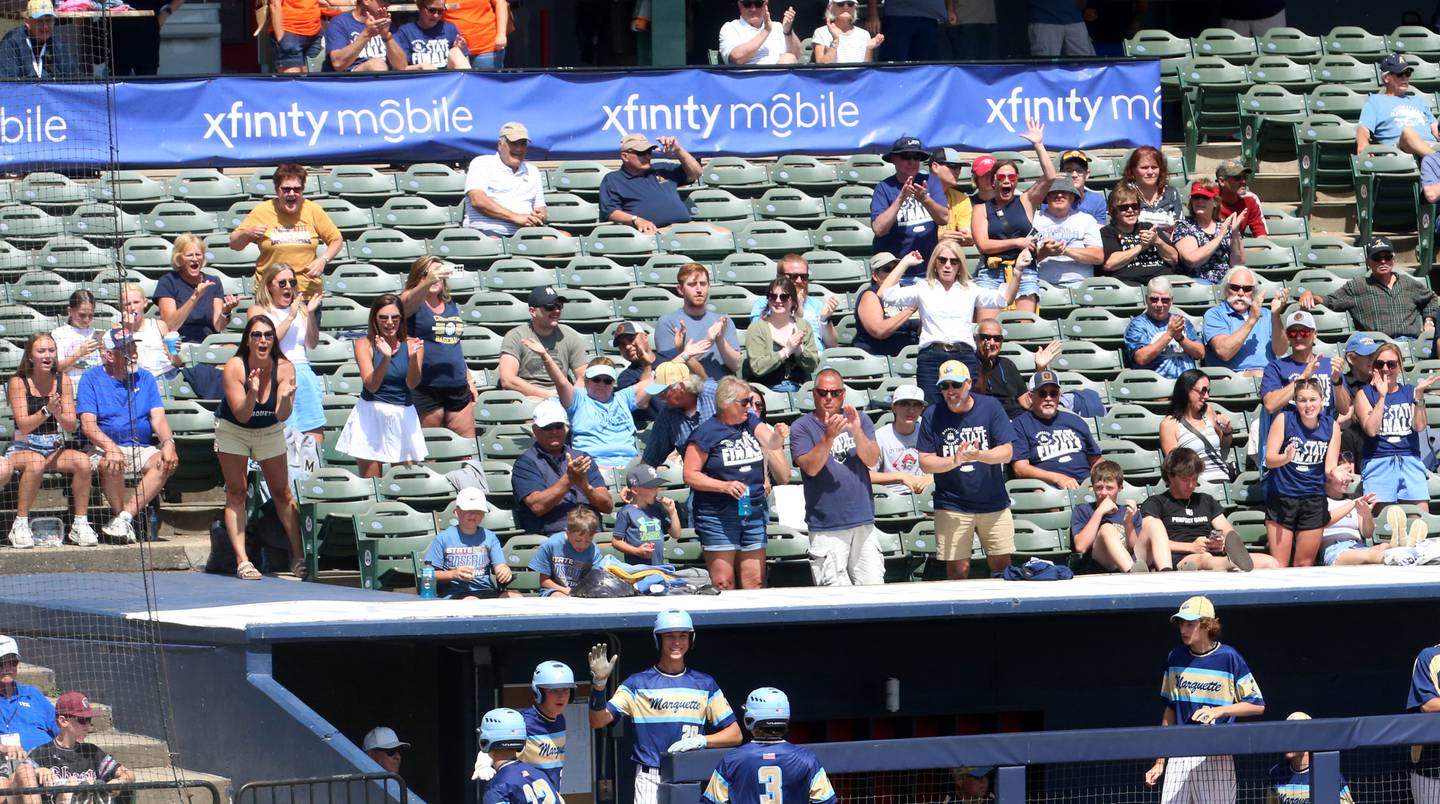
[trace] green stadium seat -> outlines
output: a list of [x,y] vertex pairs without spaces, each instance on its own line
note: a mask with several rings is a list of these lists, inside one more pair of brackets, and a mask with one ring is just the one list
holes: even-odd
[[766,287],[776,276],[776,267],[774,261],[760,254],[748,253],[738,253],[727,256],[713,271],[712,288],[714,284],[721,283],[741,285],[746,288],[758,290]]
[[313,369],[318,374],[323,376],[333,373],[342,366],[354,364],[354,348],[352,339],[337,339],[332,335],[322,332],[318,337],[316,345],[308,348],[308,356]]
[[[636,287],[629,290],[616,304],[616,311],[625,320],[642,322],[650,326],[662,316],[680,308],[682,303],[678,296],[663,287]],[[655,336],[652,335],[652,346],[655,346]]]
[[813,228],[826,217],[824,199],[813,197],[798,189],[786,187],[777,187],[766,191],[754,204],[755,214],[760,220],[779,221],[802,228]]
[[737,247],[743,251],[759,253],[776,259],[788,253],[802,253],[810,249],[812,243],[809,233],[795,229],[789,225],[778,221],[754,221],[736,233]]
[[[678,272],[680,267],[688,263],[698,261],[685,254],[653,254],[647,261],[636,269],[637,281],[643,285],[674,287],[678,286]],[[733,252],[733,244],[731,249],[729,253]]]
[[558,271],[561,285],[567,289],[584,290],[602,298],[611,299],[619,298],[635,287],[635,274],[633,268],[620,265],[613,259],[603,256],[582,256],[574,259]]
[[601,224],[580,240],[584,254],[594,257],[604,257],[633,266],[641,263],[658,250],[656,236],[643,234],[631,226],[619,224]]
[[1142,446],[1128,439],[1104,438],[1099,441],[1103,457],[1120,465],[1127,482],[1139,485],[1153,485],[1161,482],[1161,466],[1164,458],[1156,448]]
[[500,389],[488,389],[480,392],[474,411],[477,424],[483,427],[505,424],[526,425],[532,420],[534,407],[539,401],[515,391]]
[[[358,395],[325,393],[322,397],[322,407],[325,415],[324,434],[339,433],[347,422],[351,411],[355,406],[359,399]],[[331,378],[323,378],[322,383],[329,379],[333,379],[333,374]]]
[[1161,413],[1168,409],[1169,401],[1174,388],[1174,380],[1163,377],[1154,371],[1142,369],[1125,369],[1109,382],[1111,399],[1120,402],[1139,405]]
[[1206,28],[1191,40],[1193,54],[1197,57],[1220,57],[1232,63],[1245,65],[1255,61],[1258,56],[1256,40],[1252,37],[1243,36],[1227,28]]
[[0,277],[11,277],[20,275],[33,269],[33,256],[31,252],[20,249],[0,239]]
[[1123,345],[1124,330],[1129,326],[1130,317],[1139,310],[1117,310],[1121,314],[1112,313],[1107,307],[1084,307],[1071,312],[1060,322],[1059,327],[1063,337],[1067,342],[1078,340],[1112,349],[1120,349]]
[[445,165],[436,163],[423,163],[412,165],[396,178],[397,189],[407,194],[420,197],[439,205],[450,206],[458,204],[465,195],[465,174]]
[[426,248],[429,254],[460,265],[471,271],[482,271],[505,256],[503,240],[492,238],[477,230],[463,227],[451,227],[443,230],[427,243]]
[[1370,64],[1378,63],[1390,53],[1389,45],[1384,35],[1371,33],[1361,28],[1353,26],[1336,26],[1323,38],[1326,55],[1344,54]]
[[528,449],[535,442],[529,424],[503,424],[490,427],[478,435],[476,440],[485,459],[490,460],[512,460]]
[[558,191],[575,194],[587,199],[597,199],[602,178],[612,170],[599,162],[591,161],[569,161],[560,164],[547,172],[550,188]]
[[1042,528],[1068,532],[1071,524],[1071,508],[1067,492],[1038,479],[1018,478],[1006,482],[1006,490],[1009,497],[1012,514],[1016,519],[1022,519]]
[[[692,255],[697,259],[706,261],[722,259],[735,251],[734,233],[727,231],[720,231],[713,225],[701,222],[674,224],[657,235],[657,244],[659,248],[672,254]],[[647,259],[646,266],[655,260],[653,256]]]
[[[1044,559],[1059,564],[1066,564],[1072,554],[1061,531],[1042,527],[1023,519],[1017,519],[1014,524],[1015,552],[1015,562],[1020,565],[1032,557]],[[972,557],[972,565],[976,563]]]
[[874,234],[868,220],[862,221],[857,218],[830,218],[823,221],[811,235],[815,247],[839,252],[846,255],[867,258],[871,254]]
[[372,211],[368,208],[361,207],[344,198],[331,198],[327,197],[309,201],[325,211],[348,242],[355,240],[362,234],[377,228]]
[[383,269],[394,271],[407,271],[414,261],[426,254],[426,245],[424,241],[415,239],[399,230],[382,228],[366,231],[348,245],[348,252],[351,258],[364,263],[370,263]]
[[775,186],[764,166],[755,164],[738,157],[716,157],[705,161],[701,174],[705,186],[726,190],[738,196],[749,198],[757,197]]
[[1102,437],[1127,439],[1152,449],[1158,449],[1159,432],[1162,415],[1139,405],[1123,403],[1112,405],[1099,423],[1099,429]]
[[[216,216],[223,230],[232,231],[242,225],[248,214],[265,201],[250,198],[236,202]],[[369,216],[366,212],[365,216],[368,222]]]
[[[1126,284],[1115,278],[1102,276],[1084,279],[1079,286],[1071,289],[1071,299],[1077,308],[1107,308],[1118,313],[1137,313],[1144,307],[1143,288]],[[1074,330],[1067,330],[1066,337],[1077,337]]]
[[693,221],[711,223],[733,229],[754,219],[752,201],[739,197],[724,188],[701,187],[687,195],[686,201]]
[[1297,269],[1297,263],[1293,248],[1281,245],[1264,238],[1249,238],[1244,241],[1246,267],[1250,269],[1264,279],[1285,282]]
[[1238,106],[1236,98],[1250,86],[1245,68],[1215,57],[1196,57],[1185,63],[1179,70],[1179,82],[1183,98],[1183,110],[1185,126],[1184,165],[1187,170],[1195,170],[1196,149],[1199,143],[1209,141],[1212,136],[1231,136],[1239,132]]
[[355,532],[357,561],[360,572],[362,588],[379,590],[404,583],[408,585],[416,583],[413,573],[415,553],[427,550],[435,535],[433,516],[416,511],[403,503],[391,502],[378,502],[360,513],[352,515],[352,526]]
[[518,324],[528,323],[530,319],[528,307],[525,302],[507,293],[486,291],[477,294],[471,298],[470,302],[460,307],[460,313],[467,323],[503,332]]
[[547,223],[568,233],[582,236],[599,224],[599,208],[597,203],[570,192],[546,192],[545,197]]
[[1166,102],[1173,102],[1179,98],[1178,71],[1183,63],[1193,56],[1191,42],[1187,39],[1176,37],[1167,31],[1154,29],[1144,29],[1123,42],[1126,56],[1146,58],[1155,58],[1159,60],[1162,97]]
[[43,171],[28,173],[14,188],[14,199],[17,203],[32,205],[60,215],[67,214],[75,208],[89,200],[90,196],[86,186],[75,182],[63,174]]
[[[748,324],[753,304],[758,297],[743,287],[712,285],[711,292],[706,305],[707,310],[728,316],[736,323],[737,329],[743,324]],[[743,335],[740,340],[743,344]]]
[[564,322],[583,334],[593,334],[601,332],[619,320],[615,312],[615,307],[612,301],[602,299],[590,292],[572,287],[563,291],[567,301],[564,311]]
[[166,184],[168,191],[175,200],[186,201],[206,210],[216,211],[224,209],[237,202],[251,198],[241,178],[226,175],[218,170],[207,168],[179,170]]
[[[1074,371],[1097,380],[1108,380],[1119,374],[1122,369],[1121,358],[1118,346],[1103,347],[1092,340],[1087,331],[1085,340],[1062,340],[1062,350],[1052,363],[1054,369],[1062,371]],[[1067,329],[1070,322],[1062,323],[1062,329]],[[1033,366],[1033,355],[1030,360]],[[1114,325],[1107,322],[1107,326]]]
[[1363,266],[1365,262],[1362,248],[1337,237],[1322,236],[1310,239],[1296,249],[1297,258],[1301,266],[1316,268],[1339,266]]
[[52,215],[39,207],[27,204],[12,204],[0,207],[0,237],[16,247],[27,250],[34,250],[39,248],[50,239],[61,235],[64,229],[64,218]]
[[429,467],[421,465],[413,466],[396,465],[388,468],[375,482],[380,501],[403,503],[416,511],[430,513],[444,511],[450,507],[456,495],[455,487],[441,474]]
[[1024,311],[1002,311],[995,318],[1000,325],[1005,342],[1038,347],[1061,338],[1057,322],[1043,319],[1038,314]]
[[351,165],[334,167],[320,182],[326,193],[349,201],[359,206],[370,208],[381,205],[387,200],[400,194],[393,175],[382,173],[372,167]]
[[458,469],[466,461],[480,458],[475,439],[461,436],[448,429],[441,427],[430,427],[421,429],[428,452],[426,464],[438,472],[444,473]]
[[894,175],[894,167],[879,156],[872,154],[858,154],[848,157],[837,169],[837,177],[849,184],[854,184],[872,186]]
[[[891,534],[903,533],[913,527],[922,517],[915,507],[915,498],[910,493],[898,493],[883,487],[875,487],[872,498],[875,523],[882,533]],[[890,548],[892,553],[898,548],[903,554],[903,549],[897,535],[895,547]]]
[[[1296,213],[1304,219],[1314,205],[1317,191],[1322,188],[1350,187],[1351,181],[1350,157],[1354,154],[1357,123],[1334,114],[1316,112],[1317,104],[1328,104],[1336,95],[1316,96],[1330,88],[1319,87],[1308,99],[1311,110],[1310,117],[1296,125],[1296,138],[1299,161],[1298,179],[1300,190],[1300,205]],[[1358,97],[1353,91],[1339,87],[1334,88]]]
[[257,263],[260,257],[260,250],[258,244],[251,242],[242,249],[236,250],[230,248],[228,233],[221,232],[205,236],[203,242],[205,253],[206,267],[220,273],[225,276],[240,278],[254,276]]
[[87,280],[93,277],[97,272],[112,267],[115,263],[113,253],[108,249],[103,249],[78,236],[60,236],[50,239],[35,255],[35,263],[39,268],[57,273],[70,279]]
[[331,333],[358,332],[368,332],[369,307],[354,299],[328,292],[322,300],[321,311],[321,322],[323,331]]
[[1308,65],[1284,56],[1261,55],[1254,63],[1249,66],[1248,74],[1252,82],[1258,85],[1281,86],[1293,92],[1303,94],[1312,90],[1319,85]]
[[861,348],[837,346],[826,350],[821,358],[820,369],[832,368],[840,373],[847,386],[860,389],[876,389],[890,372],[887,357],[873,355]]
[[792,528],[772,523],[767,528],[767,536],[765,548],[767,567],[765,581],[765,587],[809,586],[813,584],[809,559],[810,544],[808,535]]
[[201,236],[220,231],[218,216],[187,202],[179,201],[158,203],[148,214],[142,215],[142,226],[147,233],[157,235],[176,236],[185,232]]
[[833,290],[851,293],[868,284],[870,280],[870,271],[867,263],[861,259],[847,256],[837,251],[818,249],[802,253],[810,271],[810,282]]
[[518,296],[528,296],[529,291],[535,288],[558,284],[558,277],[555,269],[543,266],[531,259],[507,258],[494,262],[481,276],[483,287],[489,291],[501,291]]
[[498,365],[503,337],[491,330],[481,327],[473,327],[466,331],[461,342],[463,356],[467,367],[474,369],[495,369]]
[[216,476],[214,453],[214,416],[207,408],[192,399],[169,399],[164,402],[165,417],[171,429],[179,462],[176,472],[165,485],[173,491],[192,490],[209,490],[214,487]]
[[341,468],[325,467],[315,471],[306,479],[295,481],[296,497],[300,510],[300,529],[307,565],[307,579],[314,581],[318,578],[322,560],[328,562],[337,561],[348,567],[355,557],[355,531],[352,516],[367,511],[376,501],[375,485],[372,480],[360,478]]
[[25,305],[46,316],[58,316],[65,310],[70,295],[77,289],[77,285],[58,274],[47,270],[33,270],[5,284],[5,291],[9,301],[14,304]]
[[351,364],[342,366],[328,376],[323,376],[319,378],[327,394],[358,396],[362,391],[361,379],[357,365]]
[[326,290],[354,299],[367,306],[380,296],[387,293],[397,294],[402,290],[405,279],[401,274],[388,272],[374,264],[366,263],[352,263],[331,269],[326,277]]
[[1419,216],[1423,199],[1420,191],[1418,166],[1414,157],[1393,146],[1371,144],[1363,153],[1351,157],[1359,240],[1365,243],[1377,227],[1387,231],[1409,231],[1412,227],[1419,228]]
[[80,205],[65,219],[64,229],[67,233],[85,238],[94,244],[106,247],[114,247],[125,238],[143,234],[140,216],[123,210],[113,204],[95,202]]
[[830,192],[845,183],[836,176],[836,166],[822,162],[814,157],[796,154],[786,154],[779,157],[771,167],[770,176],[776,185],[801,189],[813,195]]
[[1171,276],[1173,300],[1172,305],[1175,310],[1191,316],[1201,316],[1216,303],[1216,286],[1205,285],[1192,281],[1180,281],[1182,277]]
[[1322,85],[1343,85],[1364,93],[1378,88],[1379,81],[1374,64],[1363,62],[1347,54],[1327,54],[1312,66],[1312,75]]
[[1278,208],[1268,207],[1262,204],[1262,211],[1269,239],[1282,245],[1294,245],[1294,241],[1302,241],[1310,236],[1308,223],[1307,219]]
[[1430,28],[1420,25],[1399,25],[1388,37],[1388,44],[1391,52],[1404,55],[1413,63],[1413,59],[1435,60],[1440,58],[1440,34]]
[[172,199],[164,183],[147,175],[140,171],[125,170],[102,172],[95,183],[90,186],[90,194],[96,201],[116,204],[127,211],[148,210],[156,204]]
[[237,345],[210,341],[207,337],[207,342],[200,344],[181,345],[187,355],[186,363],[191,365],[200,364],[222,367],[230,358],[234,357],[237,351]]
[[422,239],[432,237],[456,223],[449,208],[436,205],[423,197],[397,196],[386,200],[382,206],[373,210],[374,219],[377,226],[397,230],[411,237]]
[[505,239],[506,253],[514,257],[523,257],[545,265],[556,267],[581,254],[581,238],[569,236],[554,227],[522,227]]
[[1417,91],[1425,93],[1432,93],[1440,88],[1440,64],[1414,57],[1406,59],[1413,69],[1410,85],[1413,91]]
[[868,221],[870,216],[870,210],[873,194],[873,188],[865,185],[846,185],[836,190],[833,194],[826,198],[826,209],[828,214],[833,217],[850,218],[862,218]]
[[1319,60],[1325,54],[1320,37],[1308,34],[1298,29],[1289,27],[1276,27],[1257,38],[1257,51],[1263,55],[1284,56],[1300,63],[1311,64]]
[[[139,277],[139,271],[129,270],[122,275],[121,270],[112,268],[99,272],[83,285],[94,295],[97,302],[96,318],[99,319],[99,312],[102,306],[113,311],[118,302],[121,287],[125,284],[138,283],[147,289],[147,299],[153,292],[156,280]],[[118,321],[118,310],[115,315]],[[96,327],[100,326],[97,322]]]
[[1261,161],[1290,161],[1296,158],[1295,124],[1302,122],[1308,117],[1306,97],[1279,85],[1257,85],[1250,88],[1238,99],[1241,128],[1241,160],[1248,165],[1256,165]]

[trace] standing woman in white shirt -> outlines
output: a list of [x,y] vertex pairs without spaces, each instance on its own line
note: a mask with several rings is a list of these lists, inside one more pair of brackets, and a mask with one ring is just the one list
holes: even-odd
[[1023,270],[1034,259],[1030,250],[1022,250],[1016,258],[1015,270],[1008,272],[1007,284],[999,288],[984,288],[971,281],[961,246],[953,241],[941,240],[931,254],[925,281],[903,287],[897,286],[907,269],[922,260],[917,250],[901,258],[900,263],[886,276],[878,291],[883,303],[901,307],[918,306],[921,326],[917,364],[917,384],[925,391],[927,404],[940,402],[936,384],[940,364],[949,360],[960,360],[970,367],[973,376],[979,376],[980,366],[974,343],[974,320],[976,307],[1005,308],[1015,299]]
[[857,0],[831,0],[826,11],[826,24],[816,28],[811,38],[814,45],[813,63],[863,63],[873,61],[877,50],[883,42],[884,34],[878,34],[872,38],[868,30],[855,25]]
[[719,47],[722,63],[730,65],[769,65],[798,63],[801,55],[801,42],[793,31],[795,12],[793,7],[786,8],[781,22],[777,23],[771,18],[767,0],[737,0],[739,18],[725,23],[720,32]]

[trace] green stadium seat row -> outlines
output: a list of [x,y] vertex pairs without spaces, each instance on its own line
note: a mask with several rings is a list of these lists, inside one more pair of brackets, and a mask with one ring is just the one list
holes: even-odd
[[1125,42],[1125,51],[1128,56],[1167,60],[1195,57],[1218,57],[1244,66],[1266,56],[1282,56],[1304,64],[1315,63],[1328,56],[1346,56],[1374,65],[1393,52],[1415,59],[1440,59],[1440,34],[1420,25],[1401,25],[1388,35],[1372,33],[1356,26],[1337,26],[1323,36],[1311,35],[1294,28],[1276,26],[1260,37],[1248,37],[1224,28],[1211,28],[1190,39],[1177,37],[1164,30],[1152,29],[1140,30]]

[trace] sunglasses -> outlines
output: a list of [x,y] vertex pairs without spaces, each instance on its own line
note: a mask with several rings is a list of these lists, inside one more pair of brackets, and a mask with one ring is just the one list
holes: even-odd
[[1122,212],[1136,212],[1141,209],[1141,205],[1137,203],[1132,203],[1128,204],[1117,205],[1115,210]]
[[277,192],[281,194],[300,194],[304,192],[304,187],[293,187],[287,186],[277,188]]
[[809,273],[784,273],[780,276],[789,279],[793,282],[808,282]]
[[379,749],[374,749],[380,751],[388,756],[395,756],[401,753],[401,748],[381,748]]
[[1385,263],[1394,261],[1394,255],[1391,253],[1380,253],[1371,256],[1370,259],[1375,262]]
[[1296,328],[1292,329],[1288,329],[1286,332],[1287,337],[1294,339],[1314,335],[1314,331],[1303,328]]
[[437,7],[421,7],[421,10],[432,15],[443,15],[447,10],[445,6],[439,6]]
[[547,312],[553,312],[562,311],[565,303],[554,303],[556,304],[544,305],[541,309]]
[[251,332],[250,337],[254,339],[272,340],[276,337],[274,331],[260,330],[255,330]]
[[586,377],[587,381],[601,384],[610,385],[615,384],[615,379],[607,376],[601,376],[592,378]]
[[67,718],[72,721],[86,726],[91,725],[93,718],[91,717],[79,717],[66,715]]
[[994,334],[978,334],[974,336],[977,341],[984,342],[999,342],[1003,341],[1003,336]]
[[1147,299],[1149,303],[1158,304],[1169,304],[1173,302],[1173,297],[1149,296]]
[[1192,388],[1193,392],[1201,396],[1210,396],[1210,389],[1207,385],[1203,387],[1196,387]]
[[836,398],[841,397],[845,394],[845,389],[818,389],[818,388],[813,391],[818,396],[828,398]]
[[378,315],[376,317],[378,321],[399,321],[402,317],[399,315]]
[[937,265],[958,265],[962,262],[959,258],[942,256],[938,256],[935,258]]
[[740,5],[745,8],[752,8],[750,9],[762,8],[765,4],[767,0],[741,0]]
[[1400,365],[1399,361],[1395,360],[1376,360],[1373,364],[1373,368],[1384,369],[1397,369]]
[[293,279],[285,279],[275,280],[275,284],[281,287],[295,287],[298,285],[297,280]]
[[753,396],[742,399],[737,399],[734,403],[740,406],[746,408],[752,407],[755,403],[755,398]]
[[788,301],[792,297],[787,293],[769,293],[767,295],[769,299],[777,301]]
[[1058,388],[1048,387],[1043,387],[1034,392],[1038,398],[1058,398],[1061,396],[1061,392]]
[[1250,293],[1255,289],[1255,285],[1251,284],[1245,285],[1232,283],[1227,286],[1229,291],[1234,292]]
[[939,388],[943,391],[957,390],[963,387],[963,383],[949,382],[943,382],[939,384]]

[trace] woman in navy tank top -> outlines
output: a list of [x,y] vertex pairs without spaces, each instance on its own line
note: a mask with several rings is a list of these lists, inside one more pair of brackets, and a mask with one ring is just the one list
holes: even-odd
[[1282,567],[1315,565],[1323,531],[1329,519],[1325,490],[1325,478],[1338,462],[1340,445],[1339,426],[1324,407],[1321,381],[1313,376],[1295,380],[1294,408],[1281,411],[1271,424],[1266,441],[1265,464],[1269,472],[1267,477],[1266,524],[1269,551]]

